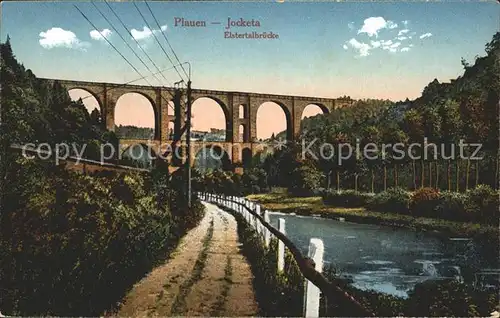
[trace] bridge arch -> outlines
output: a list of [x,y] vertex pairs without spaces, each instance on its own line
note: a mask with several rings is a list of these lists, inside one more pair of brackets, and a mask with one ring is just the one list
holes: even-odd
[[76,86],[67,88],[68,93],[72,101],[76,101],[81,98],[83,103],[90,115],[94,108],[97,108],[102,116],[104,111],[102,104],[102,102],[97,94],[91,90],[83,87]]
[[198,170],[202,171],[211,170],[223,170],[228,171],[232,169],[232,163],[229,155],[225,149],[218,145],[206,145],[197,151],[194,157],[194,162],[193,166]]
[[[229,109],[225,103],[221,100],[216,97],[208,95],[200,95],[193,101],[192,106],[192,115],[193,129],[197,131],[196,126],[200,127],[198,119],[201,113],[202,114],[206,123],[202,124],[202,129],[213,128],[218,129],[222,129],[225,131],[225,135],[222,141],[230,142],[232,138],[232,120],[231,113]],[[224,117],[223,122],[220,122],[220,115],[218,118],[216,109],[221,109]],[[197,113],[197,111],[195,115],[195,110],[199,109],[204,108],[204,112]],[[216,103],[219,107],[213,107]]]
[[329,109],[324,105],[320,103],[311,103],[307,105],[302,109],[301,118],[302,119],[315,116],[318,114],[327,114],[329,113]]
[[[255,125],[258,139],[266,139],[270,137],[269,133],[273,128],[266,128],[266,124],[270,127],[277,127],[277,130],[271,131],[275,134],[281,131],[286,130],[286,140],[293,140],[293,124],[291,111],[284,103],[277,100],[270,100],[262,103],[257,107],[256,112],[256,121]],[[284,114],[285,127],[278,124],[278,121],[282,121],[283,117],[279,118],[281,116],[276,110],[281,109],[281,114]],[[274,110],[270,109],[271,106]],[[263,129],[266,132],[262,132]],[[279,108],[275,106],[279,106]]]
[[[115,131],[116,131],[116,124],[122,124],[145,128],[153,128],[153,135],[154,139],[159,139],[160,133],[160,127],[158,110],[154,101],[151,96],[142,92],[132,90],[120,95],[116,100],[115,106],[113,111],[114,115]],[[130,138],[133,136],[126,136],[126,138],[137,139],[142,139],[137,137]],[[126,112],[128,113],[122,115],[122,111]],[[149,114],[144,114],[144,112],[148,112],[149,108]],[[136,104],[140,105],[139,110]],[[142,138],[146,140],[150,138]]]

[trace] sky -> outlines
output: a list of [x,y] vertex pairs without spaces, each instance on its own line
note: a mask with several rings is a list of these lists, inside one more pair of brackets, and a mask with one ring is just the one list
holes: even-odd
[[[446,82],[462,74],[461,57],[471,62],[477,56],[483,56],[485,45],[499,29],[500,5],[494,1],[391,2],[284,2],[149,2],[157,23],[144,2],[136,2],[137,6],[146,19],[147,26],[133,2],[109,2],[130,33],[124,28],[105,2],[1,2],[1,38],[3,42],[9,34],[14,52],[18,60],[40,77],[90,81],[125,83],[149,75],[148,79],[133,83],[147,85],[170,85],[186,75],[171,69],[154,78],[121,38],[120,34],[153,72],[158,71],[148,59],[152,59],[160,70],[171,68],[172,64],[155,40],[155,35],[172,60],[176,61],[163,36],[167,37],[180,62],[191,62],[193,88],[226,90],[335,98],[346,95],[355,98],[381,98],[395,100],[418,97],[426,85],[435,78]],[[152,109],[146,100],[134,93],[121,97],[117,106],[116,123],[153,126]],[[194,129],[224,128],[224,117],[221,109],[213,100],[194,102]],[[285,117],[279,106],[269,103],[259,108],[257,134],[260,139],[285,129]],[[237,39],[224,37],[225,32],[271,32],[279,36],[273,39]],[[242,27],[234,26],[226,30],[228,20],[254,21],[254,26]],[[184,27],[174,22],[181,21],[205,21],[206,27]],[[308,107],[305,117],[320,112],[316,107]],[[136,68],[138,73],[107,42],[104,37]],[[71,96],[75,98],[86,93],[72,91]],[[116,30],[100,15],[98,7]],[[90,21],[86,20],[76,8],[75,3]]]

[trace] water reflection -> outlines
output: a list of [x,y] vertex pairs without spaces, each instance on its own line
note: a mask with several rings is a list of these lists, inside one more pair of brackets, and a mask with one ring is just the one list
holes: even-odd
[[464,276],[473,277],[476,272],[483,268],[491,267],[498,268],[498,257],[486,256],[475,243],[469,239],[457,238],[444,238],[431,233],[416,232],[406,229],[388,227],[384,226],[343,222],[328,219],[271,213],[270,217],[272,225],[276,227],[278,218],[284,218],[286,222],[286,233],[303,252],[307,253],[308,244],[311,237],[321,238],[324,242],[325,248],[325,264],[332,264],[338,273],[343,277],[352,279],[354,286],[363,289],[371,289],[402,297],[406,297],[409,290],[413,289],[416,284],[429,279],[454,279],[463,281]]

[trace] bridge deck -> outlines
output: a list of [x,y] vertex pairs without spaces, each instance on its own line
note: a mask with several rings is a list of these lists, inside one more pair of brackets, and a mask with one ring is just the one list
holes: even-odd
[[[298,95],[262,93],[243,91],[238,91],[218,90],[197,88],[193,88],[192,92],[196,94],[217,95],[229,94],[262,98],[281,99],[287,99],[308,100],[320,102],[330,102],[336,100],[350,100],[350,98],[342,98],[320,97]],[[110,89],[115,88],[121,88],[133,90],[164,90],[173,92],[176,88],[161,86],[154,86],[131,84],[127,84],[103,82],[87,81],[73,80],[61,79],[39,78],[48,81],[58,81],[62,83],[71,84],[75,85],[76,84],[84,86],[105,86]]]

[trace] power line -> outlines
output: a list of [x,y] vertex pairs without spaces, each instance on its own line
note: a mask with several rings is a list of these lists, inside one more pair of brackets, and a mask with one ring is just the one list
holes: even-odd
[[115,27],[96,5],[94,1],[91,2],[96,9],[100,14],[106,21],[124,42],[127,46],[134,54],[150,73],[152,73],[156,80],[160,83],[161,83],[157,76],[153,74],[153,73],[149,67],[135,51]]
[[[171,50],[178,63],[179,63],[184,73],[189,80],[189,76],[181,63],[179,59],[165,33],[166,32],[161,32]],[[147,1],[146,0],[144,1],[154,19],[156,23],[159,30],[161,31],[161,26],[160,26],[158,21]]]
[[[149,67],[136,52],[125,39],[115,27],[96,5],[93,1],[91,2],[104,19],[109,23],[112,28],[119,36],[127,46],[134,54],[139,60],[146,68],[155,78],[159,83],[161,83],[160,79],[153,72]],[[167,100],[167,105],[173,109],[175,112],[175,109],[170,105],[168,101]],[[170,97],[174,98],[174,96],[170,91],[166,91],[172,96]],[[166,79],[166,77],[165,77],[162,72],[163,77]],[[99,32],[101,31],[96,30]]]
[[[175,64],[172,60],[159,41],[153,29],[152,29],[144,16],[135,2],[134,1],[132,2],[140,15],[148,28],[151,30],[151,33],[160,47],[163,52],[166,56],[172,65],[174,65],[174,68],[177,73],[182,80],[184,81],[184,79],[182,75],[180,73],[175,66]],[[160,26],[159,32],[163,32],[162,31]]]
[[[116,12],[106,0],[104,2],[112,12],[114,15],[119,21],[123,27],[129,34],[135,42],[139,48],[146,56],[156,69],[159,71],[159,67],[156,64],[151,58],[147,52],[143,49],[141,45],[133,35],[129,29],[118,15]],[[168,80],[163,73],[162,76],[168,83]]]
[[[89,23],[114,50],[134,69],[135,72],[139,74],[139,76],[143,77],[143,76],[133,64],[116,48],[102,33],[102,32],[98,30],[98,29],[88,18],[74,3],[74,6],[80,13]],[[146,80],[150,86],[152,86],[149,82],[149,81]]]
[[[135,72],[139,74],[140,77],[144,77],[137,69],[119,50],[105,37],[82,11],[74,4],[74,6],[80,13],[103,38],[129,65],[133,68]],[[176,71],[183,81],[184,81],[181,74],[178,71],[171,59],[170,59],[154,34],[154,32],[152,32],[160,46],[169,59],[172,65]],[[146,25],[148,23],[147,22],[144,18],[144,17],[135,3],[134,4],[134,5],[139,12],[142,17],[145,21]],[[147,83],[153,88],[155,87],[148,82],[148,80],[144,78]],[[166,100],[168,105],[170,106],[170,101]],[[161,93],[159,97],[165,99],[162,95]],[[188,82],[188,89],[190,85],[190,82]],[[174,140],[174,144],[175,143],[179,140]]]
[[[75,7],[81,14],[92,26],[101,36],[124,60],[133,68],[136,73],[147,82],[150,87],[154,88],[154,87],[146,78],[146,76],[143,76],[133,64],[115,47],[102,33],[78,7],[78,6],[74,5]],[[164,99],[167,103],[168,106],[171,107],[175,112],[175,109],[170,105],[170,101],[166,99],[160,94],[160,97]],[[166,91],[173,96],[174,96],[170,91]]]

